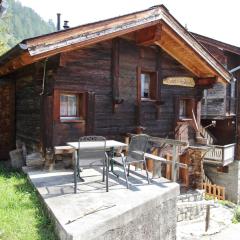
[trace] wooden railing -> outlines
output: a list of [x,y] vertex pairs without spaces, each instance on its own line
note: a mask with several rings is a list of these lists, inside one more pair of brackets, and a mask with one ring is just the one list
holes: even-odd
[[202,185],[202,189],[206,190],[205,191],[205,195],[207,195],[213,197],[214,199],[217,198],[219,200],[225,200],[225,187],[220,186],[213,184],[203,183]]
[[231,144],[225,145],[224,146],[214,145],[209,145],[213,147],[212,148],[209,152],[207,152],[204,158],[204,162],[207,163],[208,163],[221,166],[225,166],[229,164],[234,161],[235,149],[235,143]]
[[199,128],[200,133],[203,138],[207,139],[207,144],[214,144],[216,142],[216,138],[211,134],[209,130],[200,125]]

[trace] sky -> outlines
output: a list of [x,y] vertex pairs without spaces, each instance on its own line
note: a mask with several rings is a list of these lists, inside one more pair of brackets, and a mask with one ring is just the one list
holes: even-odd
[[149,7],[160,4],[164,4],[175,18],[190,31],[228,43],[235,45],[240,47],[240,29],[239,25],[240,13],[239,15],[240,4],[240,0],[161,0],[82,0],[19,0],[24,6],[28,6],[32,8],[45,20],[52,19],[56,24],[56,13],[61,13],[62,26],[64,20],[68,20],[70,27],[118,16],[129,13],[149,8]]

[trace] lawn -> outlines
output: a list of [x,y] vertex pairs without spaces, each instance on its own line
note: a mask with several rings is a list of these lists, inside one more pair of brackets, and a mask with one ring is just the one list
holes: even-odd
[[29,182],[25,174],[18,171],[14,171],[6,167],[0,161],[0,240],[52,240],[57,239],[54,233],[53,225],[47,215],[38,197],[36,192],[32,186]]

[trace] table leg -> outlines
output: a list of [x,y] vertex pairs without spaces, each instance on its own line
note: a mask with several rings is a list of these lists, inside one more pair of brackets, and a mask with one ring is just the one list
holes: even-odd
[[74,160],[75,164],[75,172],[74,174],[76,179],[75,182],[75,186],[76,190],[74,191],[77,191],[77,177],[79,177],[80,181],[80,182],[84,182],[85,181],[80,175],[81,170],[80,169],[79,163],[78,150],[75,150],[74,154],[75,162]]
[[112,148],[114,147],[110,148],[110,159],[111,171],[118,179],[119,175],[114,171],[114,167],[113,160],[112,160],[114,156],[114,148]]
[[109,189],[108,181],[109,179],[109,158],[107,158],[106,165],[106,190],[108,193]]
[[78,165],[78,163],[77,150],[75,150],[74,155],[74,193],[78,192],[77,191],[77,173],[78,169],[77,171]]

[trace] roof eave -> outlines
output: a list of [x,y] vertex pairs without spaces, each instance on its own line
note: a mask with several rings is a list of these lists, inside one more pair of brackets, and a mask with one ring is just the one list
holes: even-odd
[[[27,51],[29,56],[32,60],[32,62],[38,61],[38,60],[58,53],[65,50],[68,51],[74,48],[78,48],[112,38],[156,24],[161,21],[165,22],[193,49],[214,71],[218,77],[219,80],[226,83],[230,81],[231,76],[227,70],[222,65],[217,62],[215,58],[208,53],[202,46],[169,12],[166,8],[161,5],[146,10],[107,20],[70,29],[63,31],[25,40],[15,49],[14,48],[4,55],[0,60],[1,63],[12,58],[9,56],[17,56],[17,54],[22,54]],[[45,41],[51,35],[56,38]],[[24,43],[23,47],[20,45]]]

